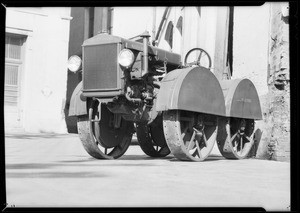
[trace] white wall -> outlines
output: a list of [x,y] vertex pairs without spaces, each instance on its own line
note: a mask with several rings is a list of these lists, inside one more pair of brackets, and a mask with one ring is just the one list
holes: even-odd
[[[213,61],[215,50],[215,41],[217,30],[216,21],[217,23],[217,7],[201,7],[201,16],[200,18],[195,6],[191,7],[172,7],[167,16],[167,20],[161,31],[161,35],[158,40],[160,48],[180,54],[183,56],[192,48],[196,47],[200,47],[204,49],[209,53]],[[153,7],[114,7],[113,30],[113,35],[122,36],[120,37],[128,38],[136,36],[147,30],[152,36],[153,18]],[[170,20],[172,21],[174,26],[173,43],[173,48],[171,49],[168,43],[164,39],[166,28]],[[156,32],[157,33],[159,25],[166,7],[156,7],[156,16],[155,20]],[[178,19],[181,15],[183,18],[183,36],[181,36],[176,26]]]
[[259,95],[263,95],[268,92],[267,79],[268,57],[268,45],[270,6],[271,3],[266,3],[262,6],[244,7],[234,7],[234,19],[233,42],[233,78],[249,78],[255,85]]
[[69,32],[70,12],[70,8],[47,8],[7,8],[6,15],[6,31],[9,32],[27,35],[27,40],[25,44],[25,49],[24,53],[25,57],[22,72],[22,77],[21,102],[23,126],[25,131],[34,133],[41,132],[67,133],[63,110],[64,108],[64,102],[66,95],[67,71],[68,49]]
[[201,7],[201,13],[200,17],[195,7],[185,7],[183,16],[184,18],[184,28],[182,53],[183,57],[190,49],[197,47],[201,48],[207,51],[211,58],[213,63],[212,67],[214,67],[214,57],[215,47],[216,27],[216,23],[217,7]]
[[[183,62],[185,56],[189,50],[193,48],[198,47],[203,49],[207,51],[211,58],[212,63],[211,72],[221,72],[219,69],[224,66],[224,61],[223,63],[224,55],[225,45],[227,41],[226,32],[226,26],[228,7],[200,7],[200,16],[196,7],[192,6],[193,7],[172,7],[170,14],[167,20],[166,26],[169,21],[173,21],[174,27],[173,48],[171,50],[168,44],[164,39],[166,29],[163,29],[162,34],[162,38],[159,42],[159,47],[181,54]],[[181,36],[177,28],[176,29],[177,22],[180,16],[184,17],[183,18],[183,32]]]
[[146,30],[151,34],[152,29],[153,15],[153,8],[151,7],[114,7],[113,18],[113,33],[111,34],[118,36],[128,39],[132,37],[137,36],[141,34]]

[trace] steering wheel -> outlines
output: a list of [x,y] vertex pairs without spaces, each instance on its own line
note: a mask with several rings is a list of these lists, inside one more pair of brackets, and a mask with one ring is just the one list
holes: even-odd
[[[209,55],[204,49],[200,48],[194,48],[189,51],[188,52],[185,57],[184,62],[185,66],[194,66],[192,65],[201,66],[210,69],[211,67],[211,59]],[[190,60],[193,59],[195,60]]]

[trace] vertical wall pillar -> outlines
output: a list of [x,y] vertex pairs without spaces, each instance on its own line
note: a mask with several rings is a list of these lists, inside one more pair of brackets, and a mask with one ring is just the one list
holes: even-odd
[[268,62],[269,72],[268,81],[270,101],[267,116],[269,122],[272,123],[271,131],[271,136],[268,144],[270,157],[276,160],[283,161],[290,161],[290,95],[289,74],[290,70],[289,63],[289,33],[288,12],[288,3],[272,3],[270,14],[271,15],[270,22],[271,26],[269,40],[269,58]]
[[214,69],[213,71],[218,80],[220,80],[223,78],[223,74],[226,73],[227,54],[228,36],[229,15],[229,7],[218,7],[217,17],[216,32],[215,54],[214,59]]

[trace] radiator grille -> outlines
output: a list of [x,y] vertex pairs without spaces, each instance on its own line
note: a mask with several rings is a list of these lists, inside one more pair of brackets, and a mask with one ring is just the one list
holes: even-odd
[[118,44],[114,43],[115,44],[105,44],[93,46],[85,46],[83,50],[84,52],[83,57],[84,55],[83,64],[83,88],[85,91],[92,90],[111,90],[118,89],[118,83],[121,79],[118,79],[118,70],[119,66],[117,61],[118,53]]

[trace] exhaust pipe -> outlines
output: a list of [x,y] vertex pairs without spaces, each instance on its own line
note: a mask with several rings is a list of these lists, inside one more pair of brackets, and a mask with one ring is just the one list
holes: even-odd
[[147,31],[144,32],[144,33],[139,36],[143,38],[143,65],[142,76],[146,75],[148,72],[148,40],[150,36],[149,32]]

